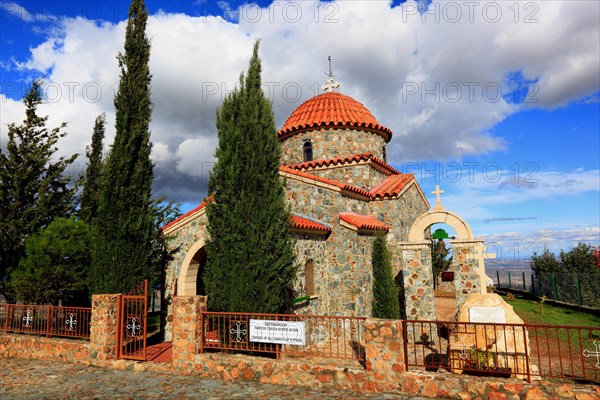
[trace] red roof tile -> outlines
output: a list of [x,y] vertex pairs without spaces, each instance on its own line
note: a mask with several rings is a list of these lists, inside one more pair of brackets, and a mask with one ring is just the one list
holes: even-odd
[[296,215],[292,215],[292,227],[296,229],[309,230],[314,231],[327,232],[331,232],[331,228],[325,225],[315,221]]
[[356,154],[341,158],[328,159],[322,160],[315,160],[297,164],[289,165],[287,167],[297,170],[302,170],[319,167],[325,167],[333,165],[341,165],[354,162],[369,160],[387,170],[391,174],[399,174],[401,173],[388,164],[378,159],[370,153],[363,153],[359,154]]
[[370,192],[370,196],[373,198],[380,198],[398,195],[414,178],[414,174],[399,174],[388,176],[383,182],[374,188]]
[[382,230],[389,231],[390,227],[384,223],[378,220],[371,216],[363,215],[352,213],[340,213],[339,216],[340,220],[354,226],[358,229],[377,230]]
[[279,138],[291,135],[296,131],[311,128],[338,127],[353,127],[373,130],[380,134],[388,141],[391,139],[392,133],[390,129],[380,125],[373,115],[359,102],[346,95],[336,92],[327,92],[320,95],[313,97],[302,104],[295,110],[292,113],[278,133]]

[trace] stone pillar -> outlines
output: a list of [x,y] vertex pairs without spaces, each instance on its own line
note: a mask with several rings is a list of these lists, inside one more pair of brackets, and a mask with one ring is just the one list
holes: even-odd
[[172,366],[186,372],[193,372],[197,347],[201,339],[202,330],[199,324],[200,316],[200,312],[207,310],[207,296],[175,296],[173,302],[172,355]]
[[399,374],[405,371],[405,366],[402,327],[401,321],[395,320],[374,319],[368,318],[365,323],[365,342],[366,370],[373,374],[375,381],[388,382],[398,382]]
[[435,306],[433,284],[433,277],[430,244],[429,240],[420,242],[408,243],[400,243],[399,247],[401,255],[401,262],[403,274],[406,317],[413,320],[435,320]]
[[484,240],[472,239],[470,240],[456,240],[450,241],[452,248],[452,264],[454,268],[455,275],[454,280],[456,291],[456,299],[457,309],[460,309],[468,295],[472,293],[486,293],[486,278],[484,266],[483,244]]
[[96,365],[106,365],[108,361],[116,359],[116,334],[117,324],[118,294],[105,294],[101,295],[92,295],[92,307],[89,351],[91,364]]

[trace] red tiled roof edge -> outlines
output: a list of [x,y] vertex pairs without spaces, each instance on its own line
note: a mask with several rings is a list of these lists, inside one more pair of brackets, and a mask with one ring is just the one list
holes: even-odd
[[341,164],[342,165],[349,163],[368,160],[376,164],[389,172],[389,174],[401,174],[395,168],[379,159],[370,153],[359,153],[361,154],[356,154],[345,157],[340,157],[331,159],[315,160],[296,164],[286,165],[290,168],[300,170]]
[[392,131],[390,129],[378,124],[377,125],[361,123],[363,124],[356,123],[352,124],[327,122],[321,122],[319,123],[305,124],[301,126],[297,126],[292,128],[288,128],[284,132],[283,127],[278,133],[278,139],[282,141],[296,134],[319,128],[337,128],[341,129],[346,128],[359,128],[359,130],[370,132],[377,134],[385,139],[388,144],[390,142],[392,135]]
[[189,217],[205,208],[207,202],[215,201],[213,196],[209,196],[198,206],[197,207],[182,215],[176,219],[165,225],[160,230],[164,231],[168,228]]
[[394,196],[400,194],[404,189],[408,185],[415,179],[413,174],[396,174],[389,176],[378,185],[370,191],[370,195],[375,199]]
[[390,227],[384,223],[378,220],[372,216],[358,214],[354,213],[347,212],[345,213],[339,213],[339,219],[353,226],[360,230],[380,230],[389,231]]
[[303,217],[298,215],[292,214],[292,229],[304,230],[309,231],[313,231],[327,233],[331,232],[332,229],[330,227],[323,224]]
[[281,172],[287,173],[293,175],[314,181],[323,183],[337,187],[345,191],[351,192],[356,194],[361,195],[369,199],[371,198],[370,193],[364,190],[354,186],[347,184],[342,183],[338,181],[329,179],[306,173],[295,170],[287,166],[280,166],[279,168]]

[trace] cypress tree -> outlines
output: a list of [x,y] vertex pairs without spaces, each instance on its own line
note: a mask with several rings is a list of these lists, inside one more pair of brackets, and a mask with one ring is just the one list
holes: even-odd
[[151,193],[153,177],[153,166],[150,159],[151,147],[149,127],[151,115],[151,96],[150,91],[151,77],[149,68],[150,44],[145,32],[148,14],[143,0],[133,0],[130,7],[124,47],[124,53],[120,53],[117,57],[121,71],[119,88],[114,101],[116,113],[116,133],[114,142],[109,152],[103,172],[98,213],[95,223],[96,243],[93,259],[91,284],[93,293],[107,293],[126,292],[142,279],[152,275],[153,246],[152,241],[155,236],[154,219],[151,204]]
[[8,125],[8,140],[5,153],[0,148],[0,292],[10,300],[11,296],[7,291],[9,274],[18,268],[19,262],[25,253],[24,243],[27,237],[48,225],[54,218],[69,216],[74,210],[74,201],[75,189],[70,185],[71,178],[66,171],[76,159],[76,154],[68,158],[62,157],[53,162],[57,141],[66,135],[64,123],[50,131],[46,126],[48,116],[38,116],[37,109],[43,101],[40,81],[35,80],[23,101],[26,107],[26,118],[20,126],[13,123]]
[[82,220],[89,224],[93,222],[97,216],[100,197],[99,189],[102,167],[103,145],[103,141],[105,134],[106,115],[103,113],[96,118],[93,131],[91,147],[86,147],[86,155],[89,161],[86,170],[83,188],[80,203],[80,209],[79,214]]
[[210,175],[209,191],[214,194],[214,201],[207,204],[208,225],[207,260],[204,278],[210,309],[222,311],[255,312],[276,313],[282,308],[284,290],[290,286],[295,276],[292,242],[289,236],[290,220],[289,210],[285,202],[284,188],[278,173],[281,151],[277,136],[271,104],[261,89],[261,63],[258,56],[259,40],[254,46],[247,75],[240,75],[239,86],[227,96],[217,113],[218,145],[216,152],[216,162]]
[[387,248],[386,239],[384,235],[378,235],[373,239],[372,248],[373,291],[373,315],[375,318],[398,319],[400,315],[398,297],[398,290],[395,285],[391,265],[391,256]]

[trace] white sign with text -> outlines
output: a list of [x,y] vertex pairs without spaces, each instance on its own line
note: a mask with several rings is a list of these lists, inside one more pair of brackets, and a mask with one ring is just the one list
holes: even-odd
[[470,322],[491,323],[506,323],[505,312],[503,307],[469,307],[469,314]]
[[283,321],[263,320],[249,319],[249,327],[250,333],[249,338],[250,342],[270,343],[296,345],[306,345],[305,332],[305,322],[301,321]]

